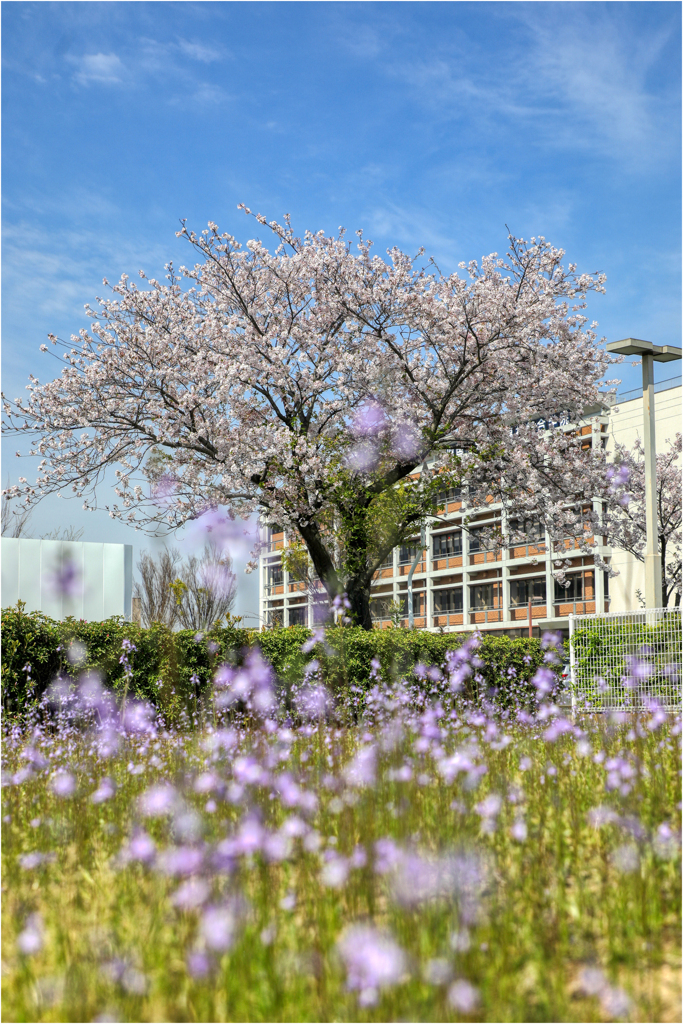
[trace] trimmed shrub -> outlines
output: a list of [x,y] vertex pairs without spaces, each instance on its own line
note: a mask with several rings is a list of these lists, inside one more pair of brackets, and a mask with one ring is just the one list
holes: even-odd
[[[5,714],[20,714],[27,703],[40,697],[58,674],[73,677],[85,670],[99,671],[103,683],[118,692],[123,689],[122,640],[129,639],[137,649],[132,653],[133,679],[129,694],[152,702],[171,721],[196,704],[210,683],[215,668],[222,662],[240,663],[245,651],[256,644],[276,672],[283,697],[302,678],[305,665],[314,657],[319,661],[323,678],[342,700],[354,686],[362,694],[371,687],[371,663],[375,657],[380,663],[379,677],[386,683],[410,671],[418,663],[441,666],[449,650],[459,647],[470,634],[436,633],[398,628],[368,632],[358,627],[332,627],[326,630],[326,644],[318,643],[309,655],[300,650],[312,631],[300,626],[264,631],[215,627],[199,635],[187,630],[174,632],[159,623],[146,630],[118,617],[95,623],[69,618],[59,623],[38,612],[26,613],[20,602],[17,607],[2,610],[2,697]],[[529,681],[544,657],[538,639],[512,638],[485,634],[478,654],[483,664],[477,671],[478,679],[470,680],[470,696],[488,695],[504,705],[514,692],[517,696],[534,691]],[[75,661],[78,645],[83,645],[83,658]]]

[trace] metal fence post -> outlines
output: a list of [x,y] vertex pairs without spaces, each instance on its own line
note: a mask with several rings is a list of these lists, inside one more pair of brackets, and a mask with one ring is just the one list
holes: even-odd
[[573,643],[573,636],[575,627],[574,614],[569,614],[569,636],[570,658],[570,678],[571,690],[572,712],[574,713],[577,705],[576,688],[575,659],[575,653]]

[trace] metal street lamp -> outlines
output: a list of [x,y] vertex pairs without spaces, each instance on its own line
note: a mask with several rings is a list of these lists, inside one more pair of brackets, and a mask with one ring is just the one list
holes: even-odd
[[663,607],[661,560],[659,551],[657,517],[654,375],[654,360],[664,362],[681,359],[681,348],[669,345],[657,346],[648,341],[628,338],[606,344],[607,351],[613,353],[641,356],[642,368],[644,415],[644,454],[646,525],[645,588],[646,607],[651,609]]

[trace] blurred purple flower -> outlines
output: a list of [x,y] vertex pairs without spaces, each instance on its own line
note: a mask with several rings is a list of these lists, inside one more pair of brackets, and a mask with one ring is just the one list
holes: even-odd
[[212,962],[205,952],[197,951],[193,951],[187,954],[186,962],[188,973],[195,978],[204,978],[211,972]]
[[632,1007],[631,1000],[624,990],[618,987],[608,986],[601,994],[600,1000],[602,1010],[607,1020],[615,1021],[626,1018],[630,1015]]
[[124,860],[130,860],[139,861],[143,863],[149,863],[154,859],[156,852],[156,847],[154,842],[148,834],[142,830],[138,830],[132,837],[124,851]]
[[317,644],[320,643],[324,644],[327,653],[331,653],[331,648],[326,644],[325,637],[325,631],[323,627],[318,627],[313,630],[311,637],[302,645],[301,649],[303,653],[310,653]]
[[527,826],[523,819],[517,819],[510,829],[510,834],[512,838],[519,842],[524,842],[527,837]]
[[63,799],[69,798],[74,795],[76,788],[76,783],[73,775],[65,771],[58,771],[52,779],[50,787],[55,795]]
[[662,859],[674,859],[678,856],[681,844],[681,834],[677,832],[666,822],[659,825],[653,840],[653,848],[656,855]]
[[98,804],[106,801],[110,799],[115,795],[116,789],[116,784],[110,777],[104,777],[100,782],[97,790],[90,797],[91,802]]
[[475,805],[475,810],[480,817],[484,819],[491,819],[496,818],[500,811],[502,806],[502,798],[497,794],[491,794],[482,801]]
[[611,807],[601,805],[591,809],[587,813],[587,819],[590,825],[594,828],[600,828],[604,826],[618,822],[620,819],[618,813],[614,811]]
[[325,685],[321,684],[317,686],[307,686],[296,695],[295,706],[300,716],[305,720],[324,720],[333,708],[333,700]]
[[374,1006],[378,1001],[381,990],[399,983],[406,972],[407,962],[404,952],[391,936],[369,925],[355,925],[348,928],[339,940],[337,946],[347,972],[347,988],[352,991],[358,991],[360,1006]]
[[328,857],[321,870],[321,878],[322,884],[330,888],[341,889],[344,885],[348,877],[350,866],[348,860],[334,851],[329,851]]
[[177,806],[179,799],[179,795],[174,787],[168,783],[163,783],[150,787],[139,799],[140,812],[147,817],[155,817],[170,814]]
[[235,940],[237,924],[236,915],[232,907],[228,906],[213,906],[205,910],[201,921],[200,932],[208,948],[217,952],[225,952],[231,947]]
[[178,486],[177,480],[171,474],[165,473],[151,482],[150,491],[150,497],[155,504],[160,507],[170,507],[174,504],[175,496]]
[[38,913],[33,913],[26,919],[24,928],[17,937],[17,947],[24,956],[34,955],[40,951],[44,943],[42,919]]
[[479,1002],[479,995],[477,989],[464,979],[460,979],[453,984],[449,989],[448,994],[448,1001],[451,1007],[459,1013],[469,1015],[475,1010]]
[[195,847],[170,847],[160,853],[157,860],[158,869],[164,874],[175,876],[191,875],[197,873],[202,867],[204,858],[202,850]]
[[623,874],[628,874],[637,871],[640,865],[640,860],[637,846],[633,843],[627,843],[619,846],[612,852],[611,859],[616,869]]
[[260,547],[260,539],[258,523],[251,521],[246,521],[238,517],[234,518],[216,508],[208,510],[187,524],[186,540],[189,544],[202,546],[208,541],[213,543],[219,551],[228,552],[236,559],[243,559]]
[[46,854],[36,851],[18,856],[18,861],[21,867],[25,870],[33,870],[43,864],[47,860]]
[[389,422],[381,405],[375,401],[370,401],[365,403],[356,410],[350,428],[351,433],[357,437],[377,437],[387,427]]
[[556,674],[549,668],[542,666],[538,668],[531,681],[538,692],[538,696],[542,699],[547,695],[553,692],[556,686]]
[[182,910],[192,910],[202,905],[208,898],[210,894],[210,889],[207,883],[203,879],[192,877],[182,883],[171,899],[173,905]]
[[555,742],[561,736],[565,734],[574,732],[574,727],[572,722],[562,717],[557,717],[550,725],[543,735],[546,742]]
[[430,984],[437,986],[448,984],[452,977],[453,971],[451,964],[446,958],[433,958],[428,961],[424,969],[424,978]]
[[357,472],[363,472],[368,473],[375,469],[379,461],[379,449],[376,443],[370,440],[363,440],[352,447],[346,459],[346,465],[351,469]]
[[408,423],[398,424],[395,430],[392,441],[392,447],[395,455],[400,459],[404,461],[412,461],[418,457],[422,452],[423,446],[423,442],[420,431],[412,424]]
[[123,725],[126,732],[131,733],[148,733],[152,734],[156,732],[155,715],[155,710],[153,706],[146,702],[137,701],[127,705],[123,715]]
[[236,575],[223,562],[202,565],[200,572],[201,585],[218,600],[223,600],[227,598],[234,592],[236,585]]
[[82,643],[72,639],[66,654],[67,659],[72,666],[76,666],[87,659],[87,647]]
[[56,593],[70,599],[80,596],[82,591],[82,576],[78,565],[67,556],[53,572],[47,575],[48,586]]
[[375,784],[377,760],[377,751],[373,745],[362,745],[345,768],[343,774],[348,785],[358,788]]

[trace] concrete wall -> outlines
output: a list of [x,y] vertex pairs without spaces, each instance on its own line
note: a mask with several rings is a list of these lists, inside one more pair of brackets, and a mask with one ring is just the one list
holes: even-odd
[[[615,548],[610,562],[620,575],[610,580],[610,611],[615,612],[637,610],[639,606],[636,590],[640,590],[644,598],[645,588],[644,565],[629,553]],[[616,442],[632,449],[637,438],[643,439],[643,396],[626,402],[619,402],[611,412],[608,429],[609,433],[608,451],[612,451]],[[677,432],[681,431],[681,414],[682,390],[680,385],[655,394],[655,435],[657,452],[665,450],[667,440],[672,440]]]
[[3,537],[1,542],[2,564],[2,608],[10,607],[20,600],[25,602],[27,611],[37,610],[59,621],[70,615],[90,621],[100,621],[114,615],[120,615],[129,621],[131,617],[133,555],[132,544],[72,542]]

